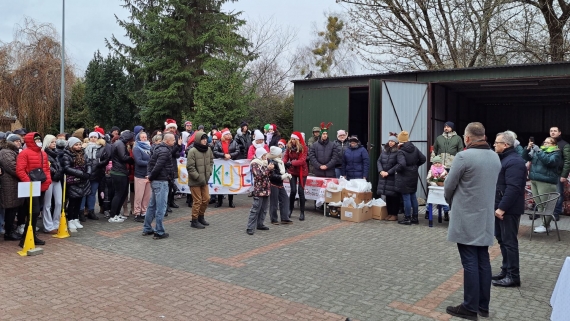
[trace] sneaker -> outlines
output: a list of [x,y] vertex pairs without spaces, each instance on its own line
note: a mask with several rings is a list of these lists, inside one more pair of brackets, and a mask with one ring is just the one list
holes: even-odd
[[120,223],[124,222],[124,219],[122,219],[118,216],[114,216],[116,217],[109,218],[108,222],[113,223]]
[[142,215],[138,215],[134,217],[134,220],[135,222],[144,223],[145,220],[143,216]]
[[547,232],[547,228],[543,226],[538,226],[540,227],[537,227],[534,229],[534,233],[545,233]]
[[78,228],[75,225],[75,224],[74,220],[68,220],[67,224],[69,229],[72,230],[70,229],[74,230]]
[[122,219],[123,220],[127,220],[128,218],[128,216],[124,216],[121,214],[117,216],[119,217],[118,218]]
[[146,236],[153,235],[156,233],[154,231],[144,232],[143,230],[142,235],[142,236]]
[[153,239],[164,239],[169,237],[169,234],[168,233],[164,233],[160,235],[156,233],[154,233],[154,235]]
[[18,226],[17,231],[18,234],[23,235],[25,226],[26,225],[22,224]]
[[79,219],[75,219],[74,222],[75,227],[80,229],[84,227],[80,224],[80,223]]

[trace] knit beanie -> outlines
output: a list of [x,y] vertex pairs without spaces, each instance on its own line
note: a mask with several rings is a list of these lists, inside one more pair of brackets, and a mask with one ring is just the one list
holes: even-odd
[[76,144],[79,143],[81,143],[81,140],[77,139],[79,138],[74,137],[70,137],[68,141],[67,142],[68,147],[71,148]]
[[455,126],[453,122],[449,121],[448,120],[445,124],[445,126],[449,126],[452,130],[453,131],[455,131]]
[[259,159],[261,159],[262,156],[268,153],[267,152],[265,149],[266,148],[257,148],[255,152],[255,157]]
[[353,136],[349,137],[348,141],[350,142],[354,142],[353,141],[358,143],[360,142],[357,136],[358,135],[351,135]]
[[266,124],[264,127],[264,130],[268,131],[270,129],[271,125],[270,124]]
[[264,140],[265,138],[263,134],[258,130],[255,130],[254,135],[254,140]]
[[396,143],[397,145],[399,142],[396,136],[391,136],[388,138],[388,142],[392,141]]
[[21,143],[22,141],[22,137],[20,135],[16,134],[10,134],[7,138],[6,140],[10,142],[14,142],[18,140],[20,140]]
[[346,131],[341,129],[342,130],[338,130],[337,133],[337,138],[338,138],[342,135],[346,135]]
[[89,138],[94,137],[99,138],[100,136],[101,135],[97,132],[92,132],[89,134]]
[[404,143],[409,141],[409,133],[406,131],[402,131],[402,132],[398,134],[397,139],[399,142],[400,143]]
[[431,161],[433,163],[440,163],[441,165],[442,161],[442,160],[440,156],[434,156]]
[[139,134],[139,132],[143,131],[146,129],[142,126],[138,125],[134,127],[134,134],[135,136]]
[[280,148],[276,146],[272,146],[270,149],[270,154],[269,152],[268,158],[274,159],[277,158],[281,157],[282,152],[281,148]]

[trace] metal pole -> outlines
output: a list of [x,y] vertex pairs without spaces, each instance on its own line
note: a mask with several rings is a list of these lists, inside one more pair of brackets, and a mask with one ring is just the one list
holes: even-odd
[[65,44],[65,0],[62,0],[63,5],[62,12],[62,32],[61,55],[61,92],[60,97],[61,95],[60,108],[60,133],[64,133],[64,123],[65,101]]

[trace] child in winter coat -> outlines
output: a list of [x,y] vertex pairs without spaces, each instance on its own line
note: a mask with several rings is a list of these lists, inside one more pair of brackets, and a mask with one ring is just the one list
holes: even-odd
[[437,186],[437,182],[443,182],[447,174],[446,170],[443,166],[440,156],[436,156],[432,158],[432,164],[428,173],[427,180],[431,186]]
[[250,213],[246,232],[250,235],[254,235],[254,228],[261,230],[268,230],[270,229],[263,224],[265,218],[269,201],[269,196],[271,191],[271,187],[269,178],[274,167],[273,163],[268,165],[267,160],[267,151],[263,148],[258,148],[255,153],[255,157],[251,162],[250,167],[254,177],[253,204]]
[[269,164],[273,164],[274,167],[270,176],[271,191],[270,198],[270,213],[271,223],[275,225],[279,224],[277,214],[278,206],[280,210],[281,224],[291,224],[292,222],[289,217],[289,205],[287,193],[283,185],[283,181],[292,177],[291,175],[286,172],[285,164],[283,162],[281,158],[282,152],[281,148],[275,146],[271,146],[269,155],[267,156]]

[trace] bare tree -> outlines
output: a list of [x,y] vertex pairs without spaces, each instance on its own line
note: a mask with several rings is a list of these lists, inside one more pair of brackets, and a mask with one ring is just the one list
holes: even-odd
[[[14,116],[26,127],[44,133],[59,117],[61,61],[61,48],[55,28],[49,24],[37,24],[32,19],[26,18],[23,26],[17,26],[14,40],[9,43],[0,43],[0,113]],[[75,77],[70,66],[66,66],[66,91],[70,92]]]

